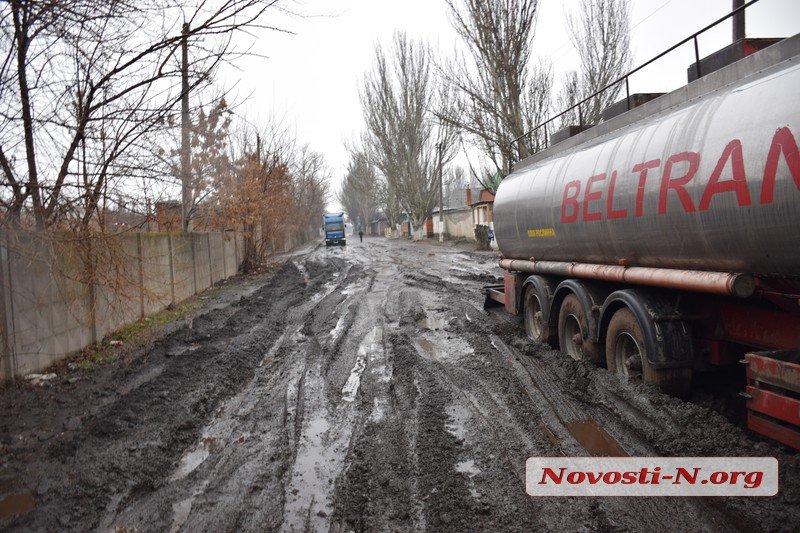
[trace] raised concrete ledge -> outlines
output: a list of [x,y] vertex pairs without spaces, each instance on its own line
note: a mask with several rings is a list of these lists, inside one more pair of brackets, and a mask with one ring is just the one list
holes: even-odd
[[531,156],[514,165],[513,171],[522,169],[554,156],[563,154],[590,141],[706,95],[789,60],[797,60],[800,55],[800,34],[796,34],[727,66],[709,74],[682,87],[595,126]]

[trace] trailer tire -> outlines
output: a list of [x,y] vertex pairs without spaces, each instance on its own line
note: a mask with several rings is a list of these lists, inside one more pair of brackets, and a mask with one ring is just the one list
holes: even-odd
[[589,337],[589,329],[587,313],[576,294],[571,293],[564,298],[560,307],[558,325],[558,331],[559,345],[562,352],[577,360],[589,360],[600,366],[602,362],[602,355],[599,344],[593,343]]
[[549,299],[543,296],[535,285],[529,284],[524,294],[523,311],[524,326],[527,336],[532,340],[539,343],[548,343],[550,338],[550,328],[548,316],[550,303]]
[[608,370],[631,380],[640,379],[646,383],[654,385],[667,394],[683,398],[687,397],[690,389],[691,381],[691,368],[683,367],[661,368],[657,369],[652,367],[648,360],[646,349],[647,344],[643,330],[636,317],[627,307],[622,307],[613,314],[606,333],[605,351]]

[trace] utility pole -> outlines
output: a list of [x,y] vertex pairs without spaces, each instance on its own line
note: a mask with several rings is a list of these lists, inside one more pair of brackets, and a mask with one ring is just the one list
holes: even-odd
[[437,143],[438,157],[438,165],[439,181],[440,195],[439,218],[440,226],[439,239],[440,243],[444,241],[444,230],[443,207],[443,171],[442,167],[443,149],[443,142]]
[[191,216],[192,205],[191,188],[191,171],[190,166],[191,162],[190,145],[189,87],[188,64],[188,38],[190,27],[188,23],[184,23],[182,30],[181,48],[182,52],[181,74],[182,82],[181,105],[181,146],[180,159],[181,167],[180,171],[182,188],[182,223],[183,231],[192,231]]

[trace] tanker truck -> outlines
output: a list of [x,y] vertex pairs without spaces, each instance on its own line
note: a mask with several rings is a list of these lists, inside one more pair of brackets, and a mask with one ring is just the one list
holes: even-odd
[[519,162],[498,188],[494,204],[494,228],[504,274],[504,285],[485,288],[488,297],[504,305],[507,312],[522,316],[526,334],[535,341],[550,344],[575,359],[590,360],[625,379],[640,379],[676,396],[687,396],[693,374],[727,364],[747,364],[745,390],[749,428],[800,449],[800,99],[800,36],[795,36],[603,123]]

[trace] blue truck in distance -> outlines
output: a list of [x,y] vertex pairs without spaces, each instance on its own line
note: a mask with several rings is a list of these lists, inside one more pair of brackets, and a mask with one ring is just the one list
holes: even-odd
[[344,214],[345,213],[342,212],[338,213],[326,213],[323,217],[323,228],[326,247],[335,244],[346,245]]

